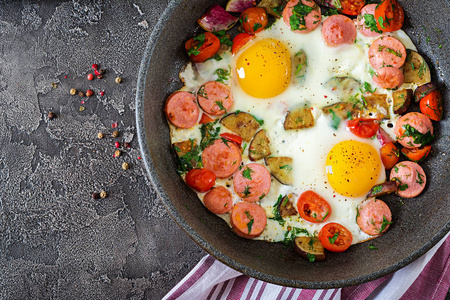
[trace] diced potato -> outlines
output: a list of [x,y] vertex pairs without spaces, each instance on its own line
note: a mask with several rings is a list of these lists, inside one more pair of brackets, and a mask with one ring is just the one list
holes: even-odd
[[253,137],[257,131],[259,129],[260,125],[252,115],[244,112],[239,112],[237,113],[231,113],[223,117],[220,122],[222,124],[227,128],[242,137],[245,142],[250,142]]
[[317,237],[300,236],[295,238],[294,243],[294,248],[295,252],[304,258],[310,261],[323,261],[325,258],[325,250],[320,242]]
[[431,82],[431,76],[429,68],[426,62],[422,56],[418,53],[414,51],[407,49],[407,55],[406,60],[404,66],[404,83],[412,83],[420,85]]
[[281,18],[282,16],[282,12],[288,0],[261,0],[257,6],[265,8],[268,14],[276,18]]
[[412,103],[413,93],[414,92],[410,89],[406,89],[402,90],[394,91],[392,95],[393,99],[393,109],[395,114],[404,114],[409,108]]
[[255,161],[259,160],[268,156],[271,154],[270,147],[270,142],[269,138],[268,138],[265,130],[260,130],[254,137],[249,147],[249,156],[250,160]]
[[366,118],[377,118],[384,119],[389,118],[389,105],[387,101],[387,94],[372,94],[364,96],[365,102],[365,106],[362,111],[359,117]]
[[266,165],[267,165],[270,172],[279,182],[285,185],[293,185],[292,167],[293,169],[293,159],[289,157],[267,157],[265,160]]
[[293,130],[306,128],[314,126],[314,118],[312,114],[311,109],[308,107],[304,107],[300,108],[297,108],[287,113],[284,123],[284,129],[287,130]]
[[303,50],[299,50],[294,56],[292,59],[292,77],[296,78],[301,81],[303,80],[306,73],[307,65],[307,59],[306,54]]
[[194,148],[197,144],[195,139],[193,142],[191,140],[187,140],[185,141],[184,141],[173,143],[173,147],[178,157],[181,157],[185,155],[192,150],[192,146],[194,146]]

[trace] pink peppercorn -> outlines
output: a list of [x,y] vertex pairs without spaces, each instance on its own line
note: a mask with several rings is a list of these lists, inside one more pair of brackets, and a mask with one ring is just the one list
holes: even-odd
[[88,80],[93,80],[94,79],[94,75],[92,74],[88,74],[87,77]]
[[100,91],[99,95],[100,94],[102,96],[104,96],[105,92],[104,94],[104,91]]
[[98,64],[92,64],[92,69],[96,70],[97,68],[98,70]]
[[86,96],[89,97],[93,95],[93,91],[89,89],[89,90],[86,91]]
[[120,143],[119,142],[115,142],[115,147],[118,148],[120,147]]

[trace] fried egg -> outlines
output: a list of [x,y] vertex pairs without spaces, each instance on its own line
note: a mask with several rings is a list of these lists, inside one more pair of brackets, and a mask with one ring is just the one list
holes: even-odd
[[[256,239],[277,242],[283,240],[289,229],[294,227],[306,229],[310,234],[317,234],[326,223],[336,222],[346,227],[353,235],[353,245],[374,237],[361,231],[356,222],[357,206],[366,199],[366,195],[373,186],[386,180],[385,170],[380,158],[379,150],[381,145],[377,139],[365,139],[356,136],[346,128],[346,120],[342,120],[334,129],[331,125],[332,115],[324,114],[321,108],[344,100],[342,95],[329,88],[326,84],[332,77],[353,77],[361,83],[367,82],[375,86],[369,71],[371,67],[367,58],[368,49],[374,38],[369,38],[357,33],[357,38],[354,44],[328,48],[321,35],[321,26],[308,34],[298,34],[291,31],[280,18],[269,28],[257,34],[253,40],[232,57],[228,49],[221,49],[219,53],[221,60],[212,59],[200,64],[189,63],[179,74],[185,85],[182,90],[195,93],[203,83],[219,79],[216,69],[228,71],[229,75],[223,82],[230,86],[235,102],[231,112],[240,111],[250,113],[257,118],[265,121],[262,128],[266,130],[273,156],[284,156],[293,158],[292,172],[294,183],[290,185],[283,185],[273,177],[270,191],[260,202],[268,217],[266,230]],[[312,190],[328,201],[332,208],[332,213],[325,223],[311,223],[304,220],[298,215],[286,218],[283,225],[273,219],[273,208],[280,195],[292,195],[291,200],[296,207],[298,197],[307,190]],[[287,112],[300,107],[310,108],[314,119],[314,126],[298,130],[285,130],[283,125]],[[177,129],[171,126],[172,143],[192,139],[200,140],[200,133],[197,127],[189,129]],[[224,186],[232,193],[234,204],[242,200],[234,192],[232,178],[216,180],[216,186]],[[398,39],[409,49],[416,49],[410,39],[402,30],[390,34]],[[307,60],[300,66],[296,57],[300,53],[305,54]],[[244,165],[251,162],[248,156],[248,151],[244,151],[242,161]],[[381,126],[392,136],[392,129],[386,126],[388,121]],[[229,214],[218,215],[230,224]],[[380,93],[391,95],[390,91],[379,89]],[[396,117],[390,106],[390,115],[393,121]],[[231,132],[222,125],[221,132]],[[202,201],[204,195],[198,192],[198,196]],[[256,161],[264,165],[264,160]],[[244,142],[243,147],[249,147]]]

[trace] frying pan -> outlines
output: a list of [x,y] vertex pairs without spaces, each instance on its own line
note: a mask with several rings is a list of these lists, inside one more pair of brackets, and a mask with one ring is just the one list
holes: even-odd
[[[450,229],[450,197],[448,192],[449,168],[449,144],[450,120],[447,116],[440,123],[434,122],[437,138],[432,145],[435,155],[422,164],[428,178],[427,187],[419,197],[404,200],[403,206],[397,196],[383,197],[393,212],[393,224],[385,234],[373,241],[379,250],[370,251],[368,242],[352,246],[344,253],[328,253],[325,262],[310,263],[296,255],[293,250],[279,243],[271,243],[243,239],[234,234],[223,220],[206,210],[195,194],[176,173],[176,161],[170,146],[169,128],[163,113],[164,102],[168,96],[182,86],[177,73],[188,60],[184,50],[184,42],[200,31],[196,23],[197,18],[203,14],[207,7],[215,3],[225,6],[226,1],[190,0],[172,0],[155,27],[146,48],[140,68],[136,100],[137,127],[142,157],[151,180],[160,198],[173,218],[188,235],[207,252],[225,264],[245,274],[258,279],[286,286],[315,289],[334,288],[358,284],[378,278],[395,271],[417,259],[439,241]],[[433,80],[438,84],[444,96],[445,112],[449,110],[449,96],[446,86],[449,81],[449,26],[450,4],[448,0],[436,0],[431,2],[417,1],[400,1],[406,12],[404,29],[412,39],[430,66]]]

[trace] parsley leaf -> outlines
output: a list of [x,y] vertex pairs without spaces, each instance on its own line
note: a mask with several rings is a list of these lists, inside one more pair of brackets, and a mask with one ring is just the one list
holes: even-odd
[[388,225],[392,223],[393,222],[389,222],[383,214],[383,218],[382,225],[379,231],[380,233],[384,231]]
[[369,29],[374,32],[381,34],[382,32],[382,31],[378,29],[376,20],[375,19],[374,15],[370,14],[365,14],[363,15],[364,19],[364,24],[366,29]]
[[434,135],[431,134],[431,131],[428,131],[428,132],[424,134],[420,132],[409,124],[408,124],[401,126],[406,130],[403,134],[402,138],[406,136],[412,137],[414,139],[414,143],[419,145],[421,146],[425,145],[429,143],[433,140],[434,136]]
[[333,129],[337,130],[339,126],[341,120],[331,108],[329,111],[332,115],[332,119],[330,124]]
[[333,244],[334,244],[337,239],[339,235],[339,234],[338,232],[334,232],[336,233],[332,236],[334,237],[329,238],[331,237],[328,238],[330,243]]
[[280,194],[277,201],[274,205],[272,211],[272,212],[274,215],[274,217],[268,218],[277,221],[282,226],[284,226],[285,222],[285,220],[281,217],[279,209],[280,204],[283,199],[288,198],[287,196],[284,197]]
[[290,22],[290,26],[292,31],[299,30],[306,30],[306,25],[305,16],[307,16],[313,9],[313,7],[308,6],[302,3],[302,1],[299,1],[299,3],[293,7],[292,11],[293,15],[289,17]]
[[249,167],[247,167],[242,173],[243,177],[248,178],[246,179],[252,180],[251,173],[255,172]]

